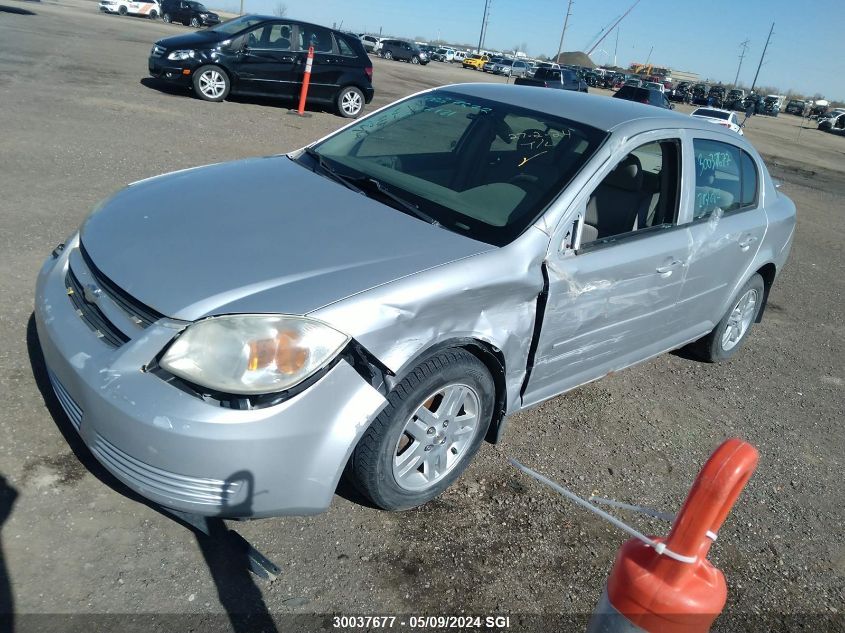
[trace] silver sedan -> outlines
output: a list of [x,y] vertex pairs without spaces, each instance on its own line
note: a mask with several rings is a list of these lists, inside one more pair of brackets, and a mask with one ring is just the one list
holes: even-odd
[[189,512],[230,517],[313,513],[326,510],[343,473],[373,502],[384,509],[412,508],[437,496],[459,476],[485,439],[499,442],[509,415],[618,370],[687,344],[703,361],[724,361],[736,353],[762,316],[771,286],[787,260],[796,220],[794,204],[775,187],[755,147],[734,133],[681,114],[605,97],[516,86],[468,84],[427,91],[396,102],[294,153],[201,167],[133,183],[102,204],[45,263],[37,281],[35,317],[50,380],[69,418],[96,458],[122,482],[161,505]]

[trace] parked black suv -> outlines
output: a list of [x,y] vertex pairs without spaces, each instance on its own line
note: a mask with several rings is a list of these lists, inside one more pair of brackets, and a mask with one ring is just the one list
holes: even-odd
[[806,106],[805,101],[801,100],[790,100],[786,106],[785,111],[786,113],[801,116],[803,116]]
[[401,61],[407,61],[413,64],[426,64],[430,61],[428,54],[420,49],[415,43],[402,40],[392,39],[382,40],[382,45],[379,51],[379,55],[389,60],[393,59]]
[[199,27],[220,24],[220,19],[218,14],[211,12],[203,5],[199,2],[191,0],[163,0],[161,3],[161,13],[163,21],[168,22],[180,22],[186,26]]
[[613,96],[613,97],[669,109],[674,109],[674,107],[660,90],[648,88],[637,87],[629,85],[623,85]]
[[352,118],[358,116],[373,97],[372,76],[373,67],[359,39],[353,35],[313,24],[266,16],[246,15],[197,32],[163,39],[155,43],[148,60],[149,72],[153,77],[192,88],[197,96],[208,101],[222,101],[231,93],[295,99],[300,95],[308,48],[313,45],[315,51],[307,103],[333,105],[341,116]]

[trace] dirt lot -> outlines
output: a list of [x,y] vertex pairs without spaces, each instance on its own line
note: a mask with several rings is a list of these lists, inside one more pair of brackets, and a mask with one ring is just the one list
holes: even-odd
[[[464,477],[441,498],[419,510],[398,514],[381,513],[341,494],[326,515],[238,523],[237,529],[284,570],[275,582],[254,582],[227,550],[203,539],[128,494],[86,453],[45,386],[31,322],[35,276],[44,258],[76,228],[96,202],[131,181],[188,166],[292,150],[340,126],[345,121],[327,112],[301,119],[287,114],[288,104],[242,99],[216,104],[153,88],[144,79],[151,42],[186,29],[136,18],[98,15],[95,4],[81,0],[35,3],[2,0],[8,7],[29,9],[33,16],[0,11],[0,276],[0,390],[6,403],[0,421],[0,473],[7,481],[0,497],[2,552],[19,627],[48,630],[27,614],[153,613],[202,614],[239,632],[252,629],[234,614],[364,613],[582,614],[593,610],[623,534],[514,471],[504,459],[513,456],[586,495],[591,493],[671,511],[677,509],[701,463],[723,438],[739,434],[761,449],[761,466],[720,534],[711,556],[728,578],[730,614],[770,613],[787,628],[796,628],[799,616],[829,617],[814,630],[843,626],[845,575],[843,464],[843,341],[845,138],[801,128],[800,118],[753,118],[746,131],[799,209],[799,225],[791,259],[774,288],[765,321],[755,329],[745,350],[732,362],[712,367],[670,354],[588,386],[512,418],[503,444],[484,447]],[[420,67],[374,59],[376,98],[369,110],[424,87],[459,81],[504,81],[442,64]],[[648,532],[664,533],[665,525],[627,517]],[[542,629],[541,621],[528,619],[511,630]]]

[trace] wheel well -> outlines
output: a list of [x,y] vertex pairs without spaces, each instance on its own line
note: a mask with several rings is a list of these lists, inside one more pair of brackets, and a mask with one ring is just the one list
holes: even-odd
[[770,290],[775,279],[777,271],[775,265],[771,263],[766,264],[756,271],[762,278],[764,283],[764,292],[763,303],[755,321],[758,323],[762,321],[763,314],[767,305]]
[[499,442],[503,428],[504,413],[507,406],[507,393],[505,375],[505,360],[502,352],[488,343],[476,339],[472,339],[461,346],[479,359],[488,369],[493,378],[496,391],[493,416],[485,439],[489,442],[494,444]]

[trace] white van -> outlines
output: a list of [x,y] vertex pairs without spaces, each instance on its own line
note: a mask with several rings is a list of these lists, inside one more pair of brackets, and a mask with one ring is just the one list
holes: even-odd
[[467,55],[468,54],[462,51],[455,51],[452,59],[451,62],[460,63],[461,63],[466,59]]

